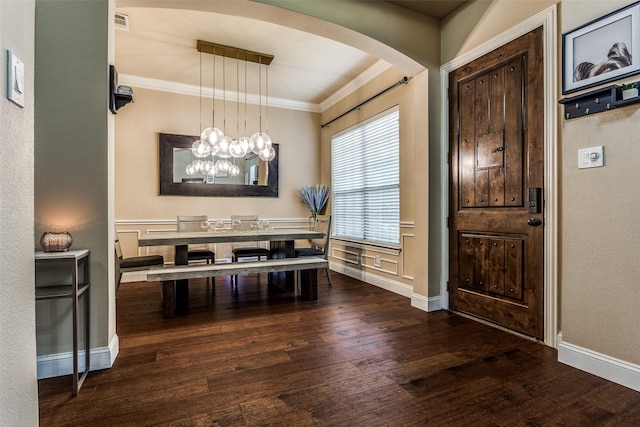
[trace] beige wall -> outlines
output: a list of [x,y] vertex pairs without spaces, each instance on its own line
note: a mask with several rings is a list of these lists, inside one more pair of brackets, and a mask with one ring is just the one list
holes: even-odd
[[[421,99],[415,98],[415,107],[423,108],[426,115],[416,126],[414,138],[422,144],[416,147],[416,165],[429,174],[422,180],[416,180],[415,195],[413,234],[416,246],[421,252],[418,270],[412,272],[420,282],[414,290],[418,298],[439,296],[440,291],[443,236],[440,228],[441,220],[440,201],[443,189],[441,183],[441,144],[428,142],[440,140],[440,81],[439,77],[440,57],[440,22],[434,19],[385,2],[336,1],[332,4],[336,7],[327,7],[325,2],[304,2],[288,0],[257,0],[312,16],[356,31],[397,51],[391,55],[381,45],[354,37],[345,41],[397,66],[405,72],[416,75],[422,72],[424,66],[428,71],[430,78],[423,77],[428,88],[420,92],[425,98]],[[405,62],[402,55],[421,63],[420,69],[403,66]]]
[[[640,270],[637,253],[640,230],[636,206],[640,205],[640,194],[637,190],[640,174],[637,160],[640,156],[640,145],[637,137],[640,114],[636,105],[594,115],[562,122],[562,211],[561,302],[561,329],[564,341],[634,363],[640,363],[640,340],[638,336],[640,293],[638,282]],[[562,5],[562,33],[634,2],[631,1],[564,1]],[[577,149],[604,145],[604,168],[577,170]],[[625,80],[638,81],[640,77],[636,76]]]
[[[0,67],[1,94],[0,109],[0,205],[0,228],[2,235],[0,242],[0,275],[2,279],[0,298],[0,424],[34,426],[38,424],[38,409],[36,371],[35,317],[33,252],[34,248],[34,233],[33,229],[34,209],[33,185],[34,177],[33,159],[34,137],[34,18],[35,0],[25,1],[0,1],[0,48],[3,63]],[[6,99],[6,49],[11,51],[25,64],[25,97],[24,108],[19,107]]]
[[[635,191],[640,175],[635,160],[640,154],[640,148],[635,137],[639,115],[636,107],[631,106],[591,116],[569,120],[563,120],[559,107],[561,156],[560,195],[560,227],[559,280],[560,312],[559,327],[564,342],[637,364],[640,360],[640,342],[637,338],[637,326],[640,322],[640,313],[637,309],[640,298],[636,279],[639,269],[634,248],[640,236],[640,229],[635,220],[634,208],[640,201],[640,195]],[[442,60],[446,62],[470,50],[556,2],[550,1],[481,1],[472,3],[443,22],[442,35],[443,45]],[[598,17],[631,3],[631,1],[563,1],[559,7],[561,25],[558,34],[586,23]],[[605,168],[577,170],[577,149],[598,145],[605,145]]]
[[[116,222],[142,223],[150,221],[175,220],[177,214],[206,214],[211,219],[229,219],[231,214],[257,212],[261,217],[272,220],[295,219],[305,220],[310,214],[299,201],[297,191],[302,185],[318,183],[320,178],[319,153],[319,114],[269,107],[269,133],[273,141],[279,144],[279,194],[278,198],[256,197],[192,197],[159,195],[158,133],[197,135],[200,124],[199,118],[200,104],[198,97],[138,88],[134,87],[134,103],[121,108],[116,116],[115,183],[115,212]],[[227,101],[227,127],[229,135],[235,135],[235,103]],[[202,123],[209,125],[212,115],[211,99],[203,101]],[[222,117],[221,101],[216,102],[216,117]],[[258,116],[257,106],[248,106],[248,114]]]
[[[400,85],[362,106],[357,110],[335,121],[321,131],[323,181],[330,185],[331,143],[332,136],[375,115],[396,105],[400,107],[400,201],[401,239],[399,251],[390,251],[368,246],[361,246],[333,240],[331,250],[331,261],[366,274],[372,274],[413,287],[413,292],[427,297],[427,276],[426,251],[428,215],[427,205],[428,195],[428,109],[425,104],[428,97],[428,73],[426,71],[411,79],[407,85]],[[405,75],[400,70],[390,68],[365,86],[343,99],[322,113],[322,123],[329,121],[370,97],[402,79]],[[417,224],[421,223],[423,236],[416,235]],[[381,258],[381,265],[376,267],[373,261],[377,255]],[[416,261],[416,248],[423,248],[420,252],[420,259]]]
[[559,2],[559,0],[539,0],[531,1],[509,0],[476,0],[467,4],[442,21],[442,43],[441,60],[444,64],[493,38],[548,7]]

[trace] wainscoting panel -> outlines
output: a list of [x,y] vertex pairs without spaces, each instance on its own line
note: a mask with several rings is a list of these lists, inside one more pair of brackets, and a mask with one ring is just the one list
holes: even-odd
[[338,247],[332,246],[331,249],[331,257],[338,260],[343,261],[350,264],[359,265],[360,263],[359,261],[360,253],[352,250],[349,250]]
[[379,255],[374,256],[366,254],[362,254],[360,257],[360,265],[366,268],[386,273],[391,275],[398,276],[398,261],[390,259],[386,259]]

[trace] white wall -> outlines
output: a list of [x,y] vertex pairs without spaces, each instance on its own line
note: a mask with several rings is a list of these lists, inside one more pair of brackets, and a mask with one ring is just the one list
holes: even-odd
[[[33,426],[38,424],[38,413],[36,364],[33,240],[34,200],[33,192],[34,172],[33,164],[34,130],[34,0],[0,1],[0,88],[0,234],[0,276],[2,280],[0,287],[0,424],[10,426],[16,425]],[[25,105],[22,109],[6,99],[6,50],[10,50],[25,63]]]

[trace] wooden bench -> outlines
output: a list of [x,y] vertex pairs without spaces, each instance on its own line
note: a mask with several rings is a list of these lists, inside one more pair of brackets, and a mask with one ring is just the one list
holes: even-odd
[[175,317],[176,307],[176,280],[184,280],[220,276],[227,276],[266,272],[301,271],[300,285],[302,298],[311,301],[317,300],[317,270],[327,268],[329,262],[322,258],[307,257],[303,258],[293,258],[271,259],[260,261],[218,264],[183,265],[170,267],[154,268],[147,271],[146,282],[162,282],[163,308],[163,317],[170,318]]

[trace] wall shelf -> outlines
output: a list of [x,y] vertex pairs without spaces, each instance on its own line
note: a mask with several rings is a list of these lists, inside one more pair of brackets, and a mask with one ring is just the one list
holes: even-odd
[[609,110],[636,103],[640,103],[640,96],[624,100],[622,98],[622,86],[612,85],[572,97],[561,99],[559,102],[564,105],[564,118],[568,120]]

